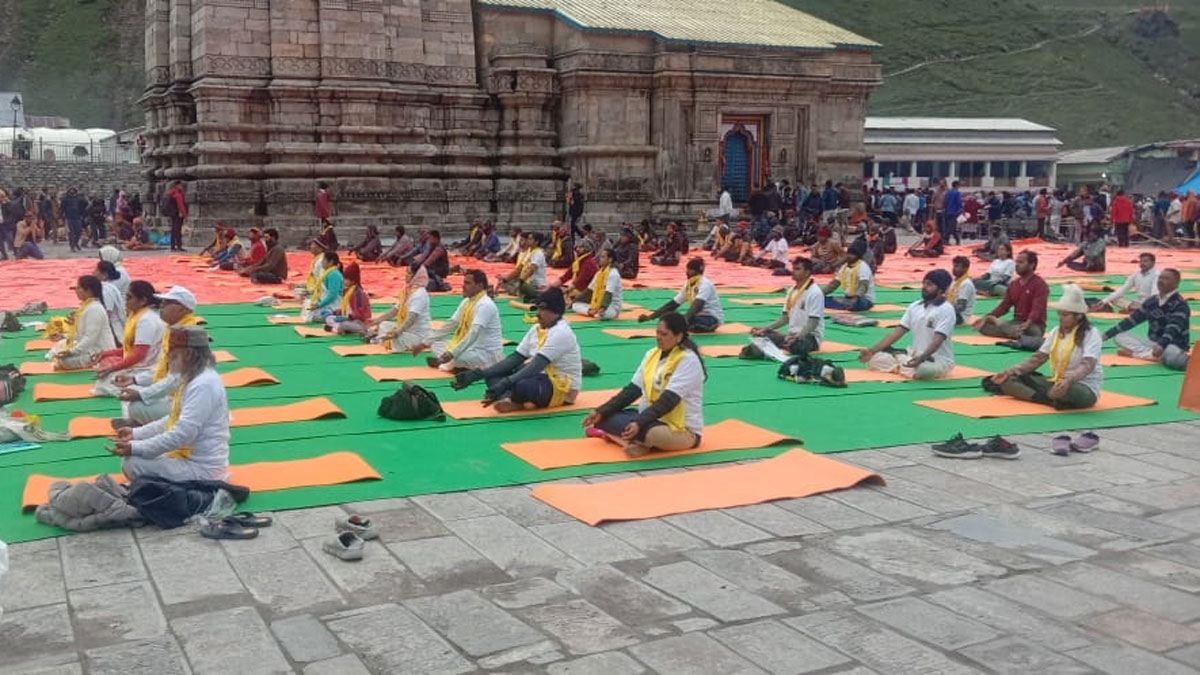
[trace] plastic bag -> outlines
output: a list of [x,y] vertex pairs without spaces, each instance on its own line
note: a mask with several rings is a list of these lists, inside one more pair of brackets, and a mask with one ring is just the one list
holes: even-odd
[[758,347],[768,359],[774,360],[780,363],[784,363],[789,359],[791,355],[785,352],[770,340],[766,338],[759,337],[751,338],[751,343]]

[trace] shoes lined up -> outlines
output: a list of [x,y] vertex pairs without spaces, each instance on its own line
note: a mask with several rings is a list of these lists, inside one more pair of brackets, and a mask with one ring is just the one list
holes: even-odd
[[358,561],[363,560],[365,541],[377,538],[378,534],[369,518],[355,514],[335,520],[336,536],[332,539],[325,541],[321,547],[324,552],[344,561]]
[[[974,443],[966,440],[961,433],[957,433],[945,442],[932,444],[932,452],[939,457],[959,459],[977,459],[986,457],[1001,459],[1017,459],[1021,453],[1020,448],[1014,443],[1000,436],[994,436],[982,443]],[[1100,437],[1091,431],[1085,432],[1074,438],[1066,434],[1055,436],[1052,440],[1050,452],[1055,455],[1066,456],[1073,452],[1080,453],[1089,453],[1099,447]]]

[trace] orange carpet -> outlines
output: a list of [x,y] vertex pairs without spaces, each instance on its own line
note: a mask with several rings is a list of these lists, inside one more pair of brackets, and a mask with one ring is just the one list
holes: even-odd
[[940,411],[978,419],[1008,417],[1028,415],[1040,415],[1070,413],[1084,413],[1153,405],[1157,404],[1156,400],[1106,391],[1102,391],[1096,405],[1091,408],[1076,410],[1058,410],[1052,407],[1004,396],[990,396],[968,397],[913,401],[915,404]]
[[[346,451],[339,451],[309,459],[303,459],[256,463],[230,466],[231,475],[226,482],[256,491],[271,491],[293,488],[334,485],[367,480],[382,480],[382,476],[358,454]],[[63,480],[73,483],[84,480],[94,480],[96,476],[65,478],[34,474],[27,478],[22,497],[22,511],[29,511],[48,501],[50,485]],[[121,474],[112,474],[113,478],[122,482],[128,482]]]
[[754,504],[780,499],[803,497],[853,487],[865,482],[884,484],[883,479],[877,474],[796,448],[773,458],[752,463],[586,484],[551,484],[533,488],[534,497],[590,525],[611,521],[644,519],[689,512]]
[[530,410],[526,410],[504,413],[497,412],[493,406],[483,407],[480,401],[476,400],[441,402],[442,407],[445,414],[455,419],[500,418],[522,416],[548,415],[566,412],[574,413],[589,412],[614,396],[620,390],[610,390],[586,391],[580,393],[573,405]]
[[502,448],[541,470],[584,465],[647,460],[730,450],[760,448],[785,443],[803,443],[800,439],[792,438],[737,420],[728,420],[705,427],[700,447],[692,449],[668,452],[655,452],[642,457],[632,459],[626,456],[621,445],[614,441],[595,438],[578,438],[501,444]]

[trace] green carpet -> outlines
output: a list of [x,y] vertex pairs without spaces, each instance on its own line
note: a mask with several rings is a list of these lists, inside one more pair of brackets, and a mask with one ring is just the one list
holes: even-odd
[[[282,382],[275,386],[231,389],[228,393],[231,408],[279,404],[326,395],[347,413],[347,419],[234,428],[230,455],[235,464],[312,457],[336,450],[356,451],[385,477],[382,481],[254,494],[244,506],[251,510],[270,510],[527,483],[560,478],[774,456],[790,446],[540,471],[500,449],[500,443],[580,436],[583,410],[534,417],[433,422],[395,422],[375,415],[379,399],[397,389],[397,383],[376,383],[361,371],[366,365],[421,365],[424,360],[406,355],[352,358],[335,356],[330,345],[356,343],[354,338],[300,338],[290,326],[267,325],[265,318],[274,311],[247,304],[201,307],[218,348],[230,351],[240,360],[217,367],[224,372],[249,365],[265,369]],[[707,358],[706,424],[735,418],[803,440],[807,450],[822,453],[937,441],[959,431],[970,437],[1170,422],[1198,417],[1174,407],[1182,376],[1153,365],[1106,369],[1105,389],[1160,400],[1156,406],[1106,412],[975,420],[912,405],[916,399],[983,395],[976,380],[857,384],[843,390],[785,382],[775,378],[776,363]],[[35,472],[64,477],[119,470],[119,462],[105,451],[103,438],[43,444],[40,449],[0,456],[0,508],[0,540],[19,542],[62,534],[19,512],[19,498],[27,476]],[[573,325],[587,358],[601,364],[602,374],[585,382],[587,389],[617,389],[626,383],[652,339],[619,340],[600,331],[620,323]],[[28,391],[12,406],[40,415],[47,430],[60,431],[77,415],[115,416],[118,407],[111,398],[33,404]],[[1004,348],[956,345],[956,360],[963,365],[992,370],[1006,367],[1027,356]],[[726,304],[726,321],[762,325],[779,315],[780,307]],[[889,332],[878,328],[846,328],[828,322],[825,339],[867,346]],[[41,358],[22,350],[28,335],[19,332],[0,339],[0,364]],[[425,382],[443,401],[478,400],[483,385],[455,393],[444,379]],[[528,328],[520,311],[500,302],[506,337],[518,340]],[[626,293],[627,300],[651,309],[671,297],[669,291],[635,290]],[[914,291],[880,289],[876,302],[906,304],[916,298]],[[30,389],[35,382],[86,383],[87,374],[29,377]],[[434,317],[448,317],[459,298],[441,295],[433,299]],[[746,340],[739,336],[701,336],[701,344],[740,344]],[[848,367],[860,367],[853,352],[832,356]],[[976,313],[991,309],[996,299],[982,299]]]

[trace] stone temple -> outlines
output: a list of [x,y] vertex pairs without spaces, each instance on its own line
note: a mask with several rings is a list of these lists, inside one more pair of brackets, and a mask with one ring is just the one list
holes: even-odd
[[655,216],[691,219],[713,205],[723,185],[740,201],[768,177],[860,182],[867,97],[881,79],[873,42],[771,0],[146,0],[147,170],[155,195],[174,178],[185,181],[194,230],[216,223],[277,226],[293,241],[314,228],[312,200],[317,181],[329,182],[336,204],[334,221],[353,233],[366,224],[461,227],[477,216],[502,225],[542,226],[563,213],[567,180],[581,182],[587,195],[586,221],[600,225]]

